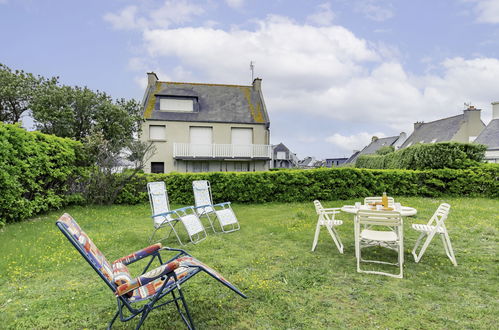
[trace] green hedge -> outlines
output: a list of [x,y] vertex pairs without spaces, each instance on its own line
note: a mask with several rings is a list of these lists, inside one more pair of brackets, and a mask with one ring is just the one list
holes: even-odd
[[446,169],[419,171],[405,170],[380,170],[345,168],[264,172],[242,173],[207,173],[195,174],[191,173],[151,174],[141,174],[126,186],[118,197],[117,203],[133,204],[147,201],[146,183],[152,181],[166,181],[170,202],[186,205],[193,205],[192,181],[206,179],[211,182],[214,202],[222,202],[227,201],[243,203],[284,202],[307,202],[315,199],[326,200],[337,200],[379,195],[384,191],[396,196],[476,196],[499,197],[499,164],[484,164],[483,165],[467,169]]
[[441,142],[443,143],[425,144],[419,144],[390,153],[383,155],[363,155],[357,158],[355,166],[359,168],[384,169],[410,169],[415,170],[438,169],[448,168],[455,169],[461,169],[476,165],[483,161],[486,148],[486,146],[478,144],[449,142]]
[[70,183],[83,173],[83,168],[77,165],[81,163],[80,154],[81,143],[36,132],[28,132],[16,125],[5,124],[0,121],[0,223],[13,222],[19,221],[52,208],[60,207],[69,201],[72,197],[68,195]]

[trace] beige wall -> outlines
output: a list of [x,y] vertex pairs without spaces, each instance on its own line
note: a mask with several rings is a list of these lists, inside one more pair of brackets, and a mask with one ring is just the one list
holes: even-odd
[[[212,127],[213,137],[212,143],[217,144],[231,144],[231,128],[253,128],[253,144],[259,144],[268,145],[270,141],[269,131],[263,125],[214,123],[188,122],[147,120],[143,124],[141,138],[142,141],[149,141],[149,125],[166,125],[166,141],[153,141],[156,148],[156,152],[146,165],[145,171],[149,174],[151,162],[164,162],[165,166],[165,172],[177,171],[182,172],[186,172],[186,165],[185,161],[176,161],[173,157],[173,143],[189,143],[189,131],[190,127]],[[251,168],[257,171],[268,170],[268,161],[263,161],[252,161]],[[219,160],[217,164],[210,162],[210,171],[220,171],[215,168],[220,168]],[[230,167],[234,168],[233,162],[227,162],[232,164]]]

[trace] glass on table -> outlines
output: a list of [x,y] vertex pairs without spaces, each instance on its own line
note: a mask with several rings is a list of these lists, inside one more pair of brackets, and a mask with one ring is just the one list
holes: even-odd
[[361,205],[361,203],[359,202],[355,202],[355,207],[356,209],[360,209]]
[[394,207],[396,211],[400,212],[401,210],[401,203],[394,203]]

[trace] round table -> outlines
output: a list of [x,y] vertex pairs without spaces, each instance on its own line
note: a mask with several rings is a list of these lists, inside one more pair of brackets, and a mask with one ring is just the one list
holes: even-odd
[[[346,205],[342,207],[341,206],[341,211],[349,213],[356,214],[358,210],[371,210],[371,208],[365,205],[361,205],[360,208],[355,207],[357,206],[351,205]],[[401,206],[400,212],[401,216],[413,216],[417,214],[417,210],[414,208],[405,206]]]

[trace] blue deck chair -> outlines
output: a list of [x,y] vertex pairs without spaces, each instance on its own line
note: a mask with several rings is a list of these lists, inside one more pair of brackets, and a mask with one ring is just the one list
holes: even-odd
[[[109,330],[118,317],[122,322],[126,322],[140,315],[140,319],[135,329],[140,328],[150,312],[162,306],[173,303],[188,329],[194,329],[194,324],[180,285],[184,283],[202,270],[244,298],[247,297],[217,272],[182,250],[165,247],[158,243],[119,259],[111,264],[100,251],[72,217],[68,214],[64,214],[55,224],[105,283],[114,293],[117,300],[117,311],[108,325]],[[149,258],[148,262],[141,275],[133,279],[126,266],[145,258]],[[160,253],[164,251],[175,251],[176,255],[164,263]],[[159,263],[159,267],[149,270],[150,266],[156,259]],[[136,302],[143,302],[137,307]]]

